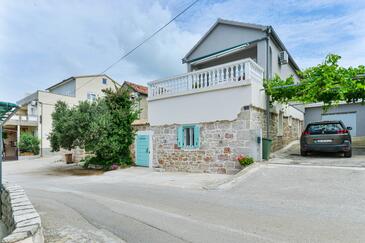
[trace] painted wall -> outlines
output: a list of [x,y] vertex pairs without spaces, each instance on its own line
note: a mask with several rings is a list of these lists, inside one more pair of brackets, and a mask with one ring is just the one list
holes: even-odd
[[[79,100],[86,100],[87,98],[87,94],[90,92],[96,93],[97,97],[102,97],[103,95],[102,90],[107,88],[111,88],[114,89],[114,82],[106,76],[98,76],[96,77],[87,77],[77,78],[76,81],[76,98]],[[107,79],[107,83],[103,85],[102,81],[103,77]]]
[[248,28],[244,28],[225,24],[218,24],[215,28],[200,45],[196,48],[194,52],[190,54],[190,56],[186,57],[190,60],[210,54],[231,47],[248,42],[259,39],[264,37],[266,35],[261,31],[257,30]]
[[317,121],[321,121],[321,118],[322,114],[344,113],[355,112],[356,112],[356,130],[357,136],[365,136],[365,127],[364,123],[365,119],[365,107],[360,104],[342,104],[338,106],[330,109],[326,112],[323,111],[322,107],[318,106],[319,107],[306,107],[305,110],[305,125],[306,125],[310,122]]
[[[49,134],[52,128],[52,119],[51,114],[53,113],[55,104],[59,101],[62,101],[71,106],[76,105],[81,101],[87,100],[87,93],[92,92],[101,97],[103,94],[101,89],[110,88],[114,88],[114,83],[110,79],[105,76],[98,77],[92,77],[76,78],[76,96],[74,97],[56,94],[44,91],[38,91],[37,100],[38,98],[38,105],[37,109],[38,115],[38,136],[41,141],[41,144],[43,155],[48,155],[50,151],[50,143],[48,139]],[[102,78],[107,78],[107,84],[102,84]],[[42,116],[42,120],[40,119]]]
[[[266,34],[263,31],[254,29],[235,26],[231,26],[226,24],[218,24],[215,28],[199,46],[188,57],[189,60],[223,50],[230,47],[247,42],[263,38]],[[269,46],[271,49],[271,65],[267,71],[266,64],[267,48],[265,39],[257,43],[254,48],[248,49],[238,53],[216,59],[203,64],[187,64],[188,72],[195,68],[199,69],[208,67],[215,63],[220,64],[231,61],[232,58],[237,58],[237,54],[243,56],[243,52],[248,52],[244,55],[255,56],[257,62],[265,71],[269,72],[269,76],[272,77],[276,74],[283,78],[283,79],[288,77],[293,76],[295,80],[299,81],[299,77],[291,64],[280,65],[279,58],[279,52],[283,50],[271,39],[269,41]],[[272,111],[276,113],[280,110],[284,111],[286,116],[291,116],[301,120],[305,119],[303,115],[304,110],[304,106],[296,106],[294,107],[282,105],[276,105]],[[253,99],[252,104],[259,108],[265,108],[266,105],[264,92],[254,89],[253,92]],[[265,73],[263,77],[267,77]]]
[[204,122],[210,122],[220,120],[233,120],[237,118],[237,114],[240,112],[242,107],[251,104],[252,91],[249,85],[241,86],[234,86],[229,88],[190,94],[189,95],[177,96],[165,99],[151,100],[149,102],[148,116],[150,125],[154,126],[170,124],[184,124]]
[[68,96],[75,96],[75,92],[76,82],[75,80],[71,80],[61,85],[56,87],[49,90],[49,92],[56,94]]

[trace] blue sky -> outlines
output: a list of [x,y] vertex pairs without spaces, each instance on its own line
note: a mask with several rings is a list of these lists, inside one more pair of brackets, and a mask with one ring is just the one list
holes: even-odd
[[[0,0],[0,100],[15,102],[29,93],[46,88],[53,84],[71,76],[100,73],[106,67],[171,18],[179,11],[189,4],[192,0],[163,0],[159,1],[145,0],[131,0],[127,1],[117,0],[69,0],[65,1],[51,0]],[[141,48],[106,73],[119,82],[126,80],[143,84],[151,80],[185,72],[185,66],[181,64],[181,59],[184,55],[219,17],[227,19],[273,26],[301,68],[319,64],[327,53],[337,53],[343,57],[342,64],[346,66],[355,66],[365,64],[365,1],[310,0],[302,1],[229,0],[224,1],[201,0],[197,5]]]

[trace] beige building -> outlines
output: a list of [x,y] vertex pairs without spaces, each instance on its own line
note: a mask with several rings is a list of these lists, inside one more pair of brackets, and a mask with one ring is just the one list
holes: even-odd
[[122,86],[128,88],[130,92],[131,98],[135,100],[135,109],[140,110],[139,119],[134,122],[134,125],[143,125],[148,123],[148,105],[147,101],[148,93],[148,88],[145,86],[140,85],[126,81],[125,81]]
[[94,100],[98,97],[102,96],[102,90],[108,88],[114,88],[118,83],[106,75],[90,75],[86,76],[77,76],[66,79],[50,87],[44,91],[38,91],[18,101],[17,104],[21,107],[15,116],[12,117],[5,125],[5,131],[7,135],[7,139],[5,141],[5,159],[17,159],[17,143],[22,132],[30,132],[38,136],[40,143],[40,155],[43,156],[49,155],[51,151],[50,144],[48,137],[52,127],[52,121],[51,114],[53,113],[55,104],[59,101],[63,101],[70,105],[75,105],[84,100]]

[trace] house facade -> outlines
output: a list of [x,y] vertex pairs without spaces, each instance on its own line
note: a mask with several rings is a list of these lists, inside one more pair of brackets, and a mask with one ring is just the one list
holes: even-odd
[[153,81],[148,84],[148,116],[149,126],[140,127],[136,139],[136,164],[151,167],[160,167],[166,170],[175,171],[201,172],[234,174],[242,168],[236,160],[237,155],[250,155],[257,161],[262,160],[262,138],[268,137],[273,140],[273,150],[277,150],[300,136],[303,120],[303,109],[299,107],[275,104],[267,111],[268,104],[263,87],[263,80],[271,78],[275,73],[283,78],[291,76],[298,80],[296,73],[299,68],[271,26],[254,25],[219,19],[193,48],[182,59],[187,68],[187,73],[171,77]]
[[135,109],[139,111],[141,111],[140,112],[138,119],[132,123],[136,126],[144,125],[148,123],[148,105],[147,101],[148,93],[148,88],[145,86],[130,82],[126,81],[125,80],[122,86],[128,89],[130,93],[131,99],[135,100]]
[[52,127],[52,119],[51,114],[53,113],[55,105],[58,101],[62,101],[71,106],[76,105],[81,101],[88,100],[92,101],[103,95],[102,90],[108,88],[114,88],[118,83],[106,75],[88,75],[86,76],[77,76],[66,79],[50,87],[44,91],[38,91],[18,101],[17,103],[20,107],[19,111],[6,123],[4,129],[7,134],[7,138],[5,141],[5,159],[17,159],[19,152],[17,146],[21,133],[25,132],[29,132],[38,137],[40,141],[40,156],[46,156],[51,154],[51,149],[48,137]]

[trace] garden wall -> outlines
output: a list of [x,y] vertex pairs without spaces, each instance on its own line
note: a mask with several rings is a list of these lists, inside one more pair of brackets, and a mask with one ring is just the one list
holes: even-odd
[[43,243],[44,239],[42,231],[41,220],[39,215],[26,195],[24,191],[21,187],[16,185],[12,185],[5,183],[1,192],[1,200],[2,204],[1,211],[2,220],[7,227],[9,235],[2,239],[2,243]]

